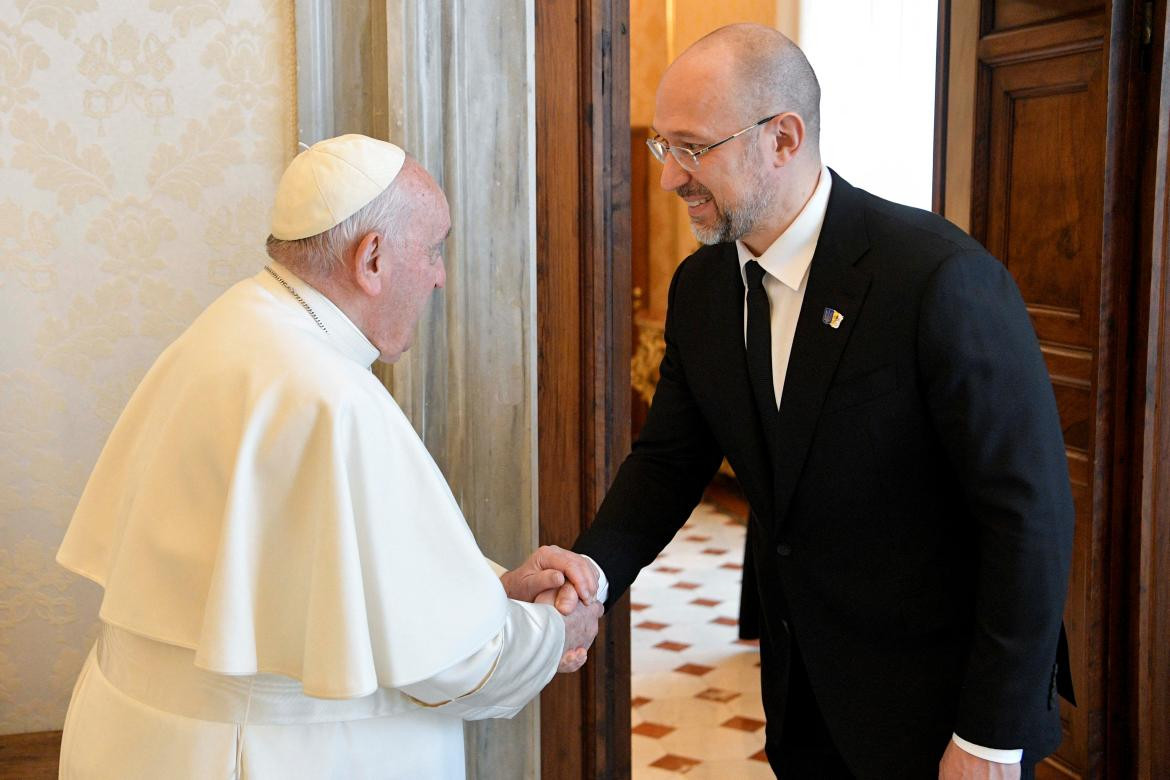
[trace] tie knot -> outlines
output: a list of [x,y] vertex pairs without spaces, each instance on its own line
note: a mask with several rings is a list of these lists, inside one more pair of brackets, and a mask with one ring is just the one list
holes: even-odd
[[763,289],[762,282],[766,272],[756,259],[754,259],[745,264],[745,273],[749,290],[754,290]]

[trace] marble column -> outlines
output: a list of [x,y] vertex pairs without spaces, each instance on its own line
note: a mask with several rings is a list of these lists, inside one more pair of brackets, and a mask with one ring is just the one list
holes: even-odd
[[[391,139],[416,156],[441,184],[449,200],[454,225],[445,251],[447,286],[433,298],[410,351],[391,368],[376,368],[422,437],[447,478],[484,553],[509,568],[521,562],[536,545],[536,369],[534,0],[383,0],[333,5],[321,0],[298,0],[298,20],[301,126],[306,141],[350,131]],[[511,721],[484,721],[466,727],[469,778],[536,778],[539,774],[539,715],[536,702]],[[318,88],[303,82],[316,78]]]

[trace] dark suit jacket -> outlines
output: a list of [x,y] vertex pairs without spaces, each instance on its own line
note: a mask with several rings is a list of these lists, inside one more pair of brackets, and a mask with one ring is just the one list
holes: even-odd
[[[801,309],[779,413],[762,420],[750,388],[743,335],[744,291],[734,244],[703,247],[680,264],[671,285],[661,375],[648,419],[591,526],[574,547],[596,559],[610,581],[609,604],[616,600],[685,522],[724,455],[733,467],[752,508],[748,541],[760,602],[765,706],[772,740],[783,709],[789,642],[797,641],[825,720],[846,762],[861,777],[912,777],[935,768],[952,730],[978,745],[1024,749],[1032,761],[1052,751],[1061,738],[1056,702],[1057,655],[1071,552],[1073,511],[1062,432],[1046,368],[1020,294],[1006,269],[969,236],[936,215],[883,201],[833,175],[832,191]],[[837,329],[823,322],[826,308],[845,315]]]

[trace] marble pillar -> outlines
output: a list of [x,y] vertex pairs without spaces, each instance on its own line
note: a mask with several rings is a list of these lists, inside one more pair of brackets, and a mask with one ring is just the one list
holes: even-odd
[[[344,132],[360,132],[394,141],[416,156],[441,184],[449,200],[454,225],[445,252],[448,285],[432,299],[409,352],[392,367],[375,367],[439,463],[484,553],[509,568],[521,562],[537,543],[535,180],[534,0],[375,0],[335,5],[322,0],[298,0],[299,89],[302,140],[309,142]],[[466,726],[469,778],[536,778],[539,774],[539,715],[536,702],[511,721],[487,721]]]

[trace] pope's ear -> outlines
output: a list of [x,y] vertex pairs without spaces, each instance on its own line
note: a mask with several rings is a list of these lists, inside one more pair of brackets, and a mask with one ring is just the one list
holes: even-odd
[[349,271],[357,287],[370,296],[379,295],[386,281],[390,267],[389,257],[387,252],[388,246],[383,235],[377,232],[368,232],[360,239],[349,262]]

